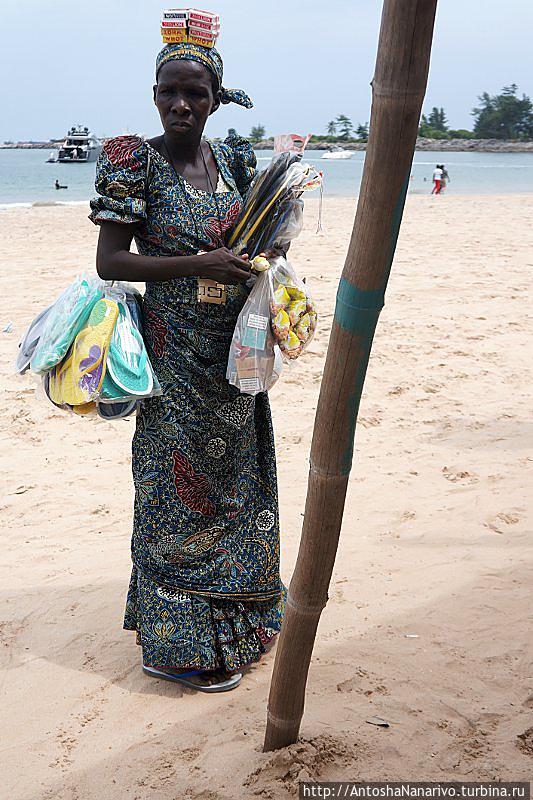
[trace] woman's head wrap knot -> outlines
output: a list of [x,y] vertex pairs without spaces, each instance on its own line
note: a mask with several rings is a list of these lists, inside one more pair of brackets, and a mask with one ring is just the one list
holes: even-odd
[[169,61],[183,59],[196,61],[206,67],[216,77],[221,93],[221,100],[223,104],[235,103],[246,108],[253,108],[253,103],[249,96],[241,89],[226,89],[222,86],[223,72],[223,61],[218,51],[214,48],[207,48],[191,43],[176,43],[174,44],[166,44],[159,53],[156,60],[156,80],[161,67]]

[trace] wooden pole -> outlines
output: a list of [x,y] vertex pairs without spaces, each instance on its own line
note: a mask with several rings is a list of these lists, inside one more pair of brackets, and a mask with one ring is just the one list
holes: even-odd
[[295,571],[290,584],[285,617],[277,648],[269,699],[264,751],[269,751],[294,743],[297,739],[304,707],[306,681],[320,614],[328,599],[328,590],[337,549],[352,458],[357,415],[373,337],[384,296],[397,241],[409,179],[421,110],[426,87],[437,0],[384,0],[374,80],[369,139],[355,222],[337,295],[336,307],[315,420],[303,530]]

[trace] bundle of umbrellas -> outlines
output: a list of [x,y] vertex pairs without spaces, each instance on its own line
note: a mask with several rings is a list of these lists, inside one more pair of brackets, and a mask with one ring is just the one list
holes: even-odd
[[317,310],[305,283],[299,279],[294,269],[284,256],[277,255],[269,260],[259,255],[264,252],[286,247],[300,232],[303,224],[303,202],[300,197],[305,190],[321,186],[322,174],[309,165],[301,163],[301,154],[286,152],[275,156],[267,168],[255,179],[228,244],[236,254],[249,253],[252,270],[259,273],[237,320],[229,353],[226,375],[228,381],[242,392],[253,395],[270,389],[280,376],[283,360],[294,360],[304,352],[313,337],[317,322]]
[[228,242],[228,247],[237,254],[248,253],[251,258],[274,247],[282,247],[298,235],[302,227],[303,204],[300,198],[304,191],[322,186],[322,174],[308,164],[301,164],[301,153],[286,152],[275,156],[267,168],[257,176],[252,185],[239,218]]
[[96,278],[81,277],[76,279],[54,302],[33,320],[20,344],[15,369],[21,374],[29,369],[41,376],[46,394],[54,405],[83,415],[95,413],[106,419],[114,419],[128,416],[135,411],[140,400],[160,394],[161,390],[149,360],[142,334],[141,295],[132,287],[124,283],[107,284]]

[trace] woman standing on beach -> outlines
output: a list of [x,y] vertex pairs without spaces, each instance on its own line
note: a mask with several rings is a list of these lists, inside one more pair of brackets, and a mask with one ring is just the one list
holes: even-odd
[[[279,574],[279,524],[275,452],[267,393],[254,397],[240,394],[225,378],[228,353],[237,316],[247,298],[246,282],[251,275],[247,257],[237,257],[224,247],[225,236],[234,225],[255,172],[256,158],[248,142],[234,135],[218,145],[201,138],[208,118],[223,103],[235,102],[248,108],[253,104],[244,92],[222,88],[223,63],[217,50],[186,43],[166,45],[157,56],[154,98],[165,133],[148,141],[131,136],[109,140],[99,159],[96,181],[97,196],[91,203],[91,220],[101,226],[96,268],[103,279],[147,282],[144,300],[144,330],[149,356],[164,393],[141,404],[133,444],[133,472],[135,496],[132,554],[133,566],[123,627],[136,632],[146,674],[176,681],[203,691],[222,691],[236,687],[242,678],[239,670],[259,658],[281,626],[285,593]],[[205,303],[206,278],[224,287]],[[139,254],[129,252],[133,238]]]
[[437,164],[433,172],[432,178],[433,182],[433,186],[431,194],[441,194],[442,175],[442,171],[441,166]]
[[440,167],[442,173],[441,180],[441,194],[445,190],[450,180],[449,174],[444,164],[441,164]]

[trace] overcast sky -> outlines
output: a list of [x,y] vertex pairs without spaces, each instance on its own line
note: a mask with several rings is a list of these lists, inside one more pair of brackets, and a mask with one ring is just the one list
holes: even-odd
[[[3,0],[0,33],[0,139],[47,139],[64,135],[70,124],[87,124],[99,135],[116,135],[127,132],[154,135],[160,132],[159,120],[152,103],[153,63],[160,44],[159,21],[162,8],[179,5],[158,0],[55,0],[50,3],[34,0]],[[246,89],[256,103],[250,112],[233,105],[219,110],[208,124],[207,135],[224,135],[229,126],[247,134],[252,125],[263,123],[269,132],[324,133],[327,122],[343,112],[356,123],[369,120],[370,82],[373,73],[382,0],[338,0],[298,2],[283,0],[209,0],[208,6],[221,14],[222,31],[218,45],[225,61],[225,86]],[[472,127],[470,112],[482,90],[493,94],[514,81],[525,94],[533,95],[532,0],[440,0],[425,110],[436,104],[444,107],[452,127]]]

